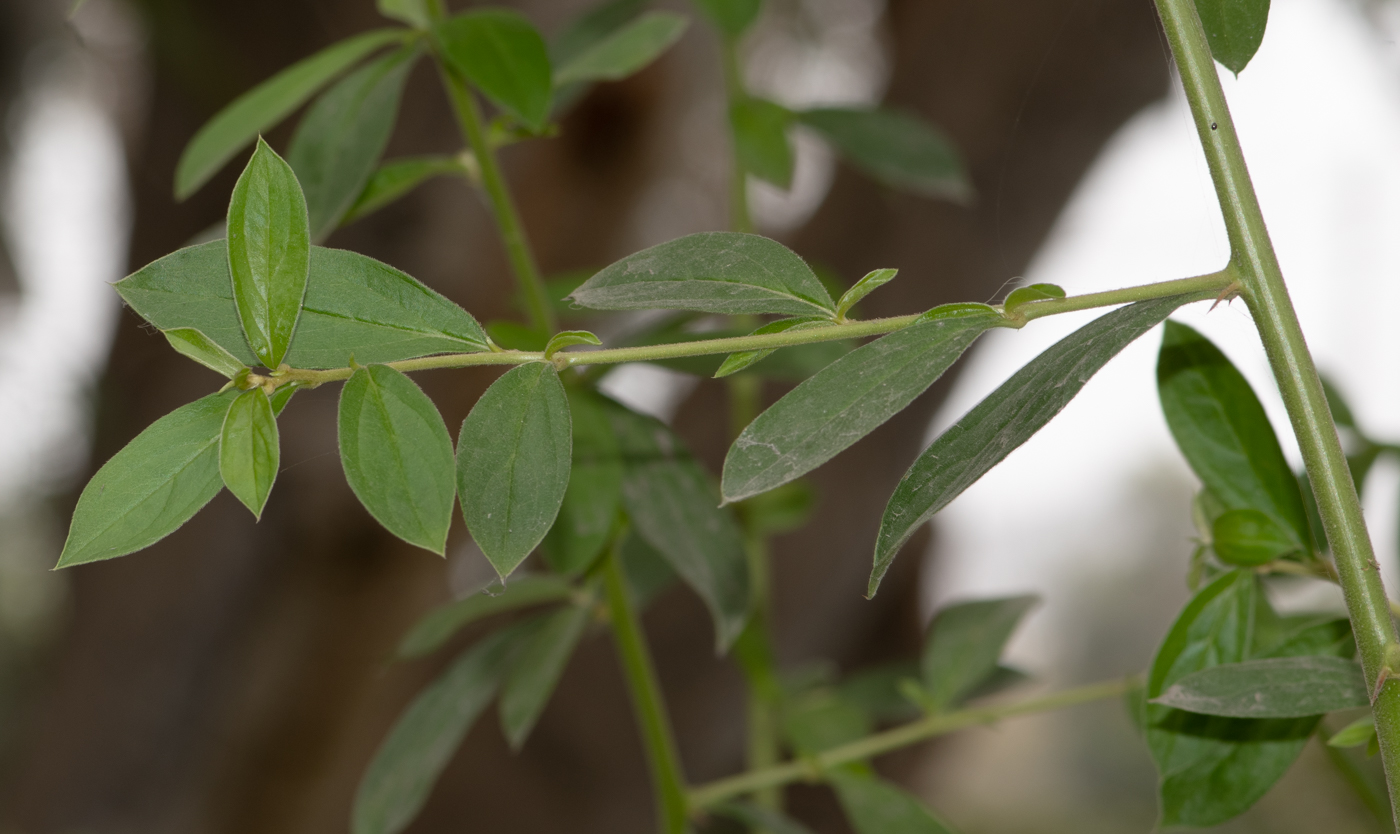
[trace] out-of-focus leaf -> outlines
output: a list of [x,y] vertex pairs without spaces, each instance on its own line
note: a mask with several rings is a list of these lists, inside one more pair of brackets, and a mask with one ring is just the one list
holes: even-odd
[[261,388],[253,388],[240,394],[231,404],[222,427],[219,448],[219,464],[222,480],[230,490],[256,517],[260,517],[278,472],[280,457],[279,436],[274,412],[268,397]]
[[673,44],[684,32],[688,25],[687,19],[677,14],[666,12],[648,12],[621,27],[574,56],[568,63],[560,64],[554,78],[555,84],[560,86],[573,83],[617,80],[628,77],[649,64]]
[[533,551],[555,521],[570,478],[572,436],[568,400],[555,368],[550,363],[523,364],[502,376],[482,395],[462,425],[458,440],[457,483],[464,518],[474,539],[503,580]]
[[915,798],[897,787],[871,774],[837,770],[827,776],[854,830],[859,834],[955,834],[955,830]]
[[732,104],[729,112],[731,128],[739,163],[745,171],[782,189],[790,188],[793,173],[794,155],[786,133],[793,119],[792,113],[785,108],[771,101],[749,97]]
[[232,391],[207,396],[173,411],[152,424],[103,465],[84,488],[74,511],[68,536],[56,567],[60,568],[121,556],[150,546],[181,526],[220,491],[223,485],[219,472],[218,446],[225,415],[238,392]]
[[762,0],[692,0],[707,18],[725,34],[732,38],[739,36],[749,28],[757,17],[762,7]]
[[585,307],[604,310],[679,309],[731,314],[834,315],[834,305],[818,278],[801,258],[778,242],[760,236],[730,232],[706,232],[689,235],[630,255],[595,274],[572,294],[572,300]]
[[536,132],[542,129],[548,116],[553,82],[548,52],[542,37],[529,21],[517,12],[500,9],[486,9],[458,15],[434,27],[434,35],[447,62],[499,107]]
[[970,200],[973,192],[964,172],[961,160],[952,142],[937,129],[920,119],[897,111],[853,108],[818,108],[797,113],[797,118],[832,143],[843,156],[877,180],[891,187],[927,196],[962,201]]
[[486,330],[493,343],[505,349],[538,352],[543,351],[548,344],[549,334],[545,331],[518,322],[506,320],[489,321]]
[[235,304],[247,343],[263,364],[270,369],[278,368],[290,346],[305,295],[309,270],[310,242],[306,203],[292,168],[260,138],[253,156],[234,187],[227,218],[227,250]]
[[287,159],[305,194],[312,241],[321,241],[335,229],[357,200],[373,174],[394,127],[404,83],[419,53],[417,45],[397,50],[351,73],[319,98],[302,119],[288,149]]
[[898,413],[948,369],[982,332],[1001,321],[994,311],[915,324],[851,351],[796,387],[746,427],[728,451],[723,470],[723,493],[726,501],[738,501],[800,477],[841,452]]
[[339,409],[339,441],[342,464],[350,486],[365,508],[391,533],[413,544],[444,556],[455,491],[452,441],[441,416],[428,396],[404,374],[381,364],[357,369],[343,387]]
[[173,328],[162,332],[167,340],[176,351],[198,363],[232,380],[244,371],[248,370],[244,363],[200,331],[194,328]]
[[378,210],[402,197],[428,179],[438,176],[467,176],[467,170],[458,158],[447,156],[418,156],[394,159],[384,163],[374,172],[342,220],[342,224],[348,224]]
[[573,423],[572,466],[569,482],[557,519],[542,543],[541,548],[546,560],[554,570],[564,573],[576,573],[588,567],[602,550],[615,523],[621,500],[623,466],[615,437],[598,397],[590,392],[571,388],[566,392]]
[[765,493],[746,499],[741,506],[741,511],[745,519],[747,527],[755,533],[770,536],[776,535],[798,529],[806,524],[816,504],[816,491],[808,480],[797,480]]
[[782,715],[783,730],[788,742],[800,756],[814,756],[824,751],[859,739],[869,734],[873,728],[870,716],[856,704],[842,697],[837,690],[823,688],[805,693],[791,700],[784,708]]
[[467,625],[492,615],[527,607],[570,599],[573,592],[569,582],[562,577],[547,575],[526,575],[516,577],[503,587],[486,589],[465,598],[435,608],[419,620],[398,646],[397,653],[400,658],[419,657],[435,651]]
[[898,269],[878,269],[870,272],[861,279],[844,294],[840,298],[837,305],[837,319],[843,319],[857,303],[876,289],[893,280],[897,276]]
[[499,708],[503,731],[513,748],[519,749],[525,741],[552,694],[589,621],[591,611],[585,607],[569,606],[550,614],[536,631],[525,641],[506,676],[502,689]]
[[921,667],[923,682],[930,708],[940,710],[956,704],[994,672],[1004,647],[1022,618],[1039,601],[1034,595],[971,601],[948,606],[940,610],[931,622],[925,639]]
[[665,556],[639,535],[633,534],[627,537],[622,547],[622,560],[628,587],[636,607],[640,610],[645,608],[655,597],[678,581],[679,577]]
[[714,814],[736,820],[754,831],[766,832],[766,834],[813,834],[809,829],[782,813],[745,801],[735,801],[722,804],[709,809]]
[[195,192],[226,163],[263,131],[279,122],[306,101],[326,84],[367,55],[382,47],[403,41],[407,33],[398,29],[380,29],[358,35],[332,45],[286,69],[238,98],[218,113],[197,132],[185,149],[177,165],[175,179],[175,197],[181,201]]
[[1345,709],[1370,706],[1369,693],[1359,664],[1351,659],[1313,655],[1309,656],[1258,659],[1212,666],[1184,676],[1151,702],[1201,714],[1245,718],[1300,718]]
[[1097,371],[1128,345],[1186,301],[1181,296],[1141,302],[1110,312],[1066,337],[1026,365],[943,434],[923,452],[897,486],[885,510],[877,540],[868,593],[871,597],[900,549],[926,521],[1037,432],[1065,407]]
[[377,10],[386,17],[406,23],[416,28],[425,29],[430,25],[430,17],[426,5],[426,0],[377,0]]
[[918,717],[920,710],[900,692],[901,681],[918,679],[920,675],[919,664],[911,661],[898,661],[860,670],[842,680],[837,691],[842,699],[860,708],[876,722],[906,722]]
[[1229,564],[1246,567],[1258,566],[1301,550],[1292,533],[1283,529],[1269,516],[1259,510],[1249,509],[1226,510],[1216,518],[1212,527],[1212,547],[1221,560]]
[[1269,14],[1270,0],[1196,0],[1195,4],[1212,53],[1216,60],[1238,75],[1252,59],[1262,42]]
[[1348,748],[1370,744],[1376,737],[1374,715],[1368,714],[1349,724],[1330,737],[1326,743],[1330,746],[1340,748]]
[[625,27],[639,16],[647,4],[645,0],[607,0],[586,11],[570,23],[558,34],[550,48],[550,57],[554,67],[563,67],[573,62],[576,58],[607,40]]

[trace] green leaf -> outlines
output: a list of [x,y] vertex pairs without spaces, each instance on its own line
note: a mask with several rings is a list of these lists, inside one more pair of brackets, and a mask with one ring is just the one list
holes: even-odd
[[305,195],[312,241],[320,241],[335,230],[367,185],[392,133],[404,84],[420,52],[416,44],[383,56],[347,76],[318,99],[301,121],[288,149],[287,161],[297,176]]
[[781,244],[761,236],[730,232],[704,232],[687,236],[635,253],[598,272],[570,295],[578,305],[602,310],[679,309],[731,314],[834,315],[834,306],[819,279],[801,258]]
[[365,508],[391,533],[413,544],[443,556],[455,496],[452,443],[440,414],[427,395],[405,375],[387,366],[375,365],[357,369],[345,384],[341,394],[338,420],[341,461],[350,486]]
[[631,412],[620,405],[600,398],[618,441],[625,469],[622,491],[624,505],[637,535],[664,557],[667,562],[705,602],[715,622],[717,648],[723,652],[742,631],[749,613],[749,576],[742,535],[730,512],[717,507],[717,497],[705,472],[675,435],[656,419]]
[[1193,470],[1227,509],[1251,509],[1260,510],[1293,536],[1296,547],[1312,540],[1304,504],[1295,476],[1285,460],[1276,436],[1259,401],[1245,379],[1211,342],[1184,324],[1167,323],[1157,367],[1159,395],[1170,431]]
[[218,113],[197,132],[185,149],[177,165],[175,177],[175,197],[182,201],[199,189],[226,163],[263,131],[281,121],[329,82],[370,53],[388,45],[404,41],[406,33],[398,29],[380,29],[358,35],[332,45],[286,69],[238,98]]
[[851,108],[817,108],[796,113],[800,122],[814,129],[833,145],[843,156],[877,180],[890,187],[926,196],[961,201],[970,201],[973,192],[954,144],[941,132],[918,117],[891,110]]
[[553,83],[549,57],[543,39],[525,17],[513,11],[493,9],[470,12],[456,16],[434,27],[434,35],[447,62],[499,107],[536,132],[542,129],[548,116]]
[[912,681],[920,675],[919,666],[916,662],[900,660],[860,670],[848,676],[839,684],[838,692],[843,699],[859,707],[877,723],[904,723],[919,717],[920,711],[900,691],[902,681]]
[[572,330],[570,331],[562,331],[550,337],[544,349],[545,358],[550,359],[558,352],[566,347],[583,344],[592,345],[601,345],[602,343],[598,336],[589,331],[583,330]]
[[858,834],[954,834],[954,829],[938,817],[915,798],[893,785],[870,774],[838,770],[830,772],[827,776],[853,829]]
[[930,623],[924,643],[921,668],[924,687],[930,708],[940,710],[959,703],[998,669],[998,662],[1005,645],[1023,617],[1039,600],[1034,595],[972,601],[948,606],[939,611]]
[[428,0],[377,0],[377,9],[383,16],[400,21],[416,28],[425,29],[430,26],[431,20],[426,4]]
[[728,112],[739,165],[750,174],[785,190],[790,187],[793,173],[794,156],[786,133],[793,119],[792,113],[782,106],[767,100],[749,97],[733,103]]
[[1262,42],[1269,14],[1270,0],[1196,0],[1196,7],[1212,53],[1216,60],[1238,75],[1251,60]]
[[646,0],[608,0],[586,11],[571,22],[558,34],[550,48],[550,55],[553,66],[563,67],[571,63],[578,57],[609,38],[632,22],[646,6]]
[[280,415],[294,394],[303,387],[307,387],[301,382],[292,382],[278,387],[269,399],[274,415]]
[[751,831],[769,834],[812,834],[810,829],[778,811],[763,807],[750,802],[740,800],[723,803],[709,809],[713,814],[730,818],[748,827]]
[[437,680],[421,692],[402,714],[375,755],[359,785],[352,810],[351,834],[396,834],[406,828],[421,809],[443,768],[447,765],[473,723],[494,696],[511,655],[519,639],[530,632],[519,625],[488,636],[458,657]]
[[554,85],[559,86],[572,83],[619,80],[628,77],[652,62],[678,39],[688,26],[688,20],[683,16],[667,12],[647,12],[592,44],[565,63],[561,63],[554,76]]
[[230,379],[249,369],[240,360],[197,329],[193,328],[174,328],[163,332],[167,340],[176,351],[202,365]]
[[1255,509],[1238,509],[1226,511],[1216,518],[1212,527],[1212,547],[1224,563],[1246,567],[1259,566],[1300,550],[1299,545],[1289,531],[1282,529],[1267,515]]
[[838,690],[820,688],[794,697],[783,707],[782,720],[784,734],[789,743],[800,756],[809,757],[867,736],[873,729],[869,715],[856,704],[842,697]]
[[1150,702],[1201,714],[1245,718],[1301,718],[1339,710],[1370,706],[1369,692],[1359,664],[1352,660],[1325,655],[1258,659],[1209,667],[1182,677]]
[[282,363],[295,331],[306,290],[309,266],[310,244],[306,203],[292,168],[259,137],[256,150],[234,188],[228,212],[227,245],[234,300],[248,345],[267,368],[276,369]]
[[260,387],[242,392],[232,403],[223,423],[219,445],[219,467],[222,480],[232,493],[259,519],[278,472],[280,457],[278,429],[273,409],[268,397]]
[[[774,353],[776,349],[764,349],[738,352],[728,355],[713,374],[714,378],[722,378],[747,369],[767,358]],[[779,320],[760,326],[748,335],[766,335],[794,330],[810,329],[829,325],[833,323],[829,318],[812,316]]]
[[568,600],[574,592],[566,578],[549,575],[519,575],[502,587],[488,588],[465,598],[437,607],[421,618],[398,645],[397,654],[400,658],[412,658],[426,655],[438,649],[459,631],[472,623],[491,615],[547,603]]
[[727,502],[737,501],[784,484],[821,465],[897,414],[947,370],[981,333],[1002,320],[993,311],[982,315],[918,323],[851,351],[796,387],[745,428],[729,450],[724,466],[722,491]]
[[1061,299],[1065,297],[1065,291],[1060,287],[1054,284],[1039,283],[1015,289],[1009,294],[1003,303],[1003,310],[1009,314],[1028,302],[1044,300]]
[[741,34],[750,27],[757,17],[762,7],[762,0],[692,0],[707,18],[725,34],[732,38]]
[[[485,334],[470,314],[415,279],[379,261],[349,251],[312,247],[307,292],[294,343],[285,360],[294,367],[318,369],[346,367],[352,358],[363,364],[381,363],[446,352],[475,352],[488,350]],[[160,329],[195,328],[244,364],[259,364],[242,334],[234,304],[228,263],[223,240],[185,248],[156,261],[114,285],[121,296],[140,315]]]
[[1182,296],[1139,302],[1108,313],[1069,335],[1030,362],[944,433],[922,453],[897,486],[885,510],[877,540],[868,594],[872,596],[899,550],[924,523],[1049,422],[1109,360],[1187,300]]
[[1349,748],[1370,744],[1376,737],[1374,714],[1367,714],[1349,724],[1331,736],[1327,742],[1328,746],[1340,748]]
[[499,708],[503,732],[514,750],[523,745],[557,685],[590,620],[591,609],[580,606],[569,606],[550,614],[522,646],[505,678],[501,694]]
[[57,568],[118,557],[150,546],[181,526],[222,489],[219,472],[218,445],[224,418],[237,393],[231,391],[207,396],[174,411],[154,422],[99,469],[80,494]]
[[837,304],[837,319],[844,319],[854,306],[873,291],[894,279],[897,275],[898,269],[877,269],[868,273],[846,292],[842,296]]
[[541,352],[548,346],[549,332],[514,321],[498,320],[487,322],[486,331],[494,344],[505,349],[535,352]]
[[655,597],[678,581],[678,577],[665,556],[640,536],[628,535],[622,545],[621,555],[628,588],[637,610],[644,610]]
[[777,535],[801,528],[806,524],[816,504],[816,491],[808,480],[796,480],[770,491],[745,500],[741,508],[746,527],[755,533],[767,536]]
[[382,164],[369,179],[341,221],[345,225],[370,214],[399,199],[428,179],[438,176],[467,176],[467,170],[457,157],[428,155],[394,159]]
[[573,428],[572,465],[569,481],[557,519],[542,543],[542,553],[552,569],[565,574],[578,573],[592,564],[602,550],[614,526],[621,501],[623,467],[617,443],[600,398],[590,392],[578,389],[569,389],[567,393]]
[[466,524],[476,542],[503,580],[535,549],[556,519],[569,481],[571,458],[571,421],[566,393],[552,364],[530,363],[508,371],[486,390],[463,423],[458,440],[457,487]]

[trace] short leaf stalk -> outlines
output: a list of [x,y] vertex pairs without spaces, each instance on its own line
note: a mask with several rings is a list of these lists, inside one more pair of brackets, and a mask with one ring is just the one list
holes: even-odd
[[665,705],[661,695],[654,668],[622,567],[621,546],[626,531],[619,531],[610,545],[603,572],[609,619],[625,674],[651,769],[655,795],[658,799],[661,831],[665,834],[684,834],[687,822],[687,799],[685,782]]
[[1231,243],[1231,267],[1238,274],[1242,295],[1253,316],[1300,447],[1341,584],[1372,699],[1377,733],[1393,808],[1400,812],[1400,687],[1391,679],[1400,669],[1394,661],[1400,647],[1354,483],[1322,387],[1291,302],[1260,209],[1202,25],[1192,0],[1156,0],[1218,195]]

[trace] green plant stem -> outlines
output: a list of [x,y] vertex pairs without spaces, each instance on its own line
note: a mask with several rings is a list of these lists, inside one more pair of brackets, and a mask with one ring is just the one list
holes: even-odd
[[685,834],[687,811],[686,789],[679,758],[653,665],[623,571],[621,557],[622,535],[617,535],[610,547],[604,570],[604,586],[612,628],[650,765],[655,793],[658,798],[661,831],[665,834]]
[[1375,694],[1373,710],[1393,808],[1400,808],[1400,685],[1389,681],[1397,636],[1357,494],[1322,387],[1290,299],[1259,206],[1211,54],[1193,0],[1156,0],[1217,192],[1231,244],[1231,263],[1242,285],[1241,293],[1253,316],[1297,439],[1335,562],[1368,683]]
[[[852,321],[806,330],[790,330],[778,333],[700,340],[669,344],[558,353],[550,360],[559,368],[637,362],[775,348],[882,335],[908,327],[921,319],[919,314],[877,319]],[[1020,307],[1004,321],[1006,327],[1018,328],[1034,318],[1175,295],[1188,296],[1187,301],[1210,300],[1230,288],[1232,277],[1226,272],[1065,298],[1030,302]],[[542,352],[520,351],[486,351],[470,353],[445,354],[384,363],[403,372],[488,365],[514,365],[546,361]],[[249,375],[249,385],[272,382],[274,387],[295,382],[312,386],[350,378],[353,367],[319,370],[286,368],[269,376]]]
[[1123,695],[1141,683],[1140,675],[1128,678],[1100,682],[1014,703],[931,715],[913,722],[830,749],[814,757],[791,761],[769,769],[741,774],[697,787],[690,792],[690,806],[696,809],[709,807],[729,799],[766,788],[798,781],[820,781],[826,771],[844,764],[867,760],[923,740],[974,726],[989,724],[1014,716],[1046,712]]
[[477,161],[480,174],[480,184],[489,202],[518,285],[523,297],[532,326],[546,333],[553,333],[557,325],[523,225],[499,165],[494,147],[486,138],[478,105],[467,84],[440,59],[438,66],[462,132]]
[[[735,147],[737,139],[730,127],[731,158],[730,189],[730,227],[733,231],[750,233],[754,230],[747,197],[747,174],[742,165]],[[729,111],[747,96],[743,80],[742,66],[739,59],[737,38],[722,33],[722,50],[721,57],[726,93],[726,127],[731,125]]]

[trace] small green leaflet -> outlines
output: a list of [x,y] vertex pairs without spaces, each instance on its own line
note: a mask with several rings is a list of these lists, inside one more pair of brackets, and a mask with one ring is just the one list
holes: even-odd
[[1281,528],[1265,513],[1252,509],[1227,510],[1216,518],[1212,526],[1211,546],[1222,561],[1228,564],[1246,567],[1259,566],[1300,550],[1299,545],[1289,532]]
[[551,62],[556,67],[565,67],[577,58],[611,37],[636,19],[646,6],[645,0],[607,0],[585,11],[566,26],[556,37],[550,48]]
[[310,246],[306,204],[294,172],[260,137],[252,158],[235,186],[228,211],[227,246],[234,300],[246,340],[264,366],[274,370],[282,363],[295,331],[307,285]]
[[1282,452],[1275,433],[1259,401],[1242,375],[1210,341],[1186,325],[1169,321],[1165,331],[1157,367],[1158,388],[1163,410],[1172,434],[1191,467],[1226,509],[1256,509],[1270,516],[1281,529],[1291,532],[1299,549],[1312,538],[1299,485]]
[[547,603],[567,600],[574,594],[571,585],[563,577],[541,574],[518,576],[503,587],[486,589],[460,600],[449,603],[434,609],[420,619],[400,643],[397,653],[400,658],[411,658],[426,655],[438,649],[460,630],[470,624],[491,615]]
[[405,40],[407,32],[397,29],[382,29],[364,33],[334,44],[286,69],[233,101],[202,127],[186,147],[177,165],[175,179],[176,200],[183,200],[195,192],[226,163],[263,131],[277,123],[295,110],[326,84],[376,49]]
[[336,229],[369,182],[393,129],[404,84],[420,52],[417,43],[384,56],[350,74],[321,96],[303,117],[288,149],[287,161],[295,173],[305,193],[312,241],[320,241]]
[[533,621],[488,636],[462,654],[435,682],[421,692],[403,713],[375,755],[359,785],[353,805],[351,834],[396,834],[406,828],[425,803],[439,775],[461,743],[473,723],[494,696],[511,655],[522,637],[528,636]]
[[679,439],[659,421],[630,411],[601,397],[618,442],[625,469],[622,491],[623,501],[637,536],[663,555],[666,561],[705,602],[715,622],[717,648],[723,652],[743,630],[750,608],[749,576],[742,535],[730,512],[716,507],[718,501],[708,477]]
[[853,829],[859,834],[954,834],[955,830],[916,799],[894,785],[868,773],[835,770],[826,774]]
[[[307,294],[293,345],[285,360],[294,367],[317,369],[347,367],[352,357],[363,364],[381,363],[446,352],[475,352],[487,350],[486,337],[477,322],[463,309],[406,274],[376,260],[349,251],[312,247]],[[224,241],[212,241],[169,254],[114,285],[119,294],[141,316],[161,329],[194,328],[245,365],[259,364],[242,335],[234,303]]]
[[219,444],[219,467],[223,483],[259,520],[278,471],[280,458],[278,430],[273,408],[262,388],[254,388],[241,393],[231,404],[223,424]]
[[545,359],[550,359],[561,350],[567,347],[584,344],[597,346],[602,344],[601,339],[591,332],[583,330],[573,330],[569,331],[562,331],[550,337],[544,349]]
[[405,375],[387,366],[375,365],[356,370],[345,384],[341,393],[338,422],[341,459],[348,483],[366,509],[390,532],[412,544],[443,556],[455,495],[452,443],[443,420],[430,399]]
[[1360,665],[1352,659],[1315,655],[1309,656],[1258,659],[1212,666],[1182,677],[1151,702],[1195,713],[1242,718],[1299,718],[1370,705],[1369,693]]
[[1368,714],[1347,725],[1332,736],[1327,742],[1328,746],[1343,748],[1347,748],[1370,744],[1376,737],[1374,715]]
[[920,322],[851,351],[805,381],[763,413],[740,434],[728,452],[723,470],[723,492],[726,502],[739,501],[792,480],[826,462],[901,411],[950,367],[983,331],[1001,322],[1000,316],[991,310],[983,314]]
[[[774,353],[776,349],[757,350],[736,352],[726,357],[714,374],[714,378],[722,378],[747,369],[767,358]],[[813,316],[779,320],[763,325],[753,331],[750,335],[766,335],[794,330],[810,329],[832,324],[831,319]]]
[[926,196],[961,201],[968,201],[974,192],[964,172],[961,160],[951,141],[939,131],[919,118],[895,111],[877,109],[819,108],[796,113],[799,122],[815,130],[845,157],[877,180],[891,187]]
[[467,170],[457,157],[429,155],[396,159],[383,163],[373,174],[341,221],[345,225],[374,212],[399,199],[428,179],[438,176],[467,176]]
[[1009,314],[1014,313],[1020,306],[1033,301],[1060,299],[1065,298],[1065,291],[1057,285],[1045,283],[1038,283],[1015,289],[1007,297],[1003,303],[1003,310]]
[[207,336],[195,328],[176,328],[162,331],[167,340],[176,351],[198,363],[228,378],[232,379],[248,369],[242,362]]
[[732,38],[739,36],[753,24],[762,7],[762,0],[693,0],[694,4],[699,7],[703,14],[726,35]]
[[1004,647],[1022,618],[1039,601],[1034,595],[1007,598],[971,601],[948,606],[938,612],[931,622],[925,639],[921,668],[927,707],[939,710],[958,704],[998,669],[998,662]]
[[897,276],[898,269],[874,269],[843,294],[837,304],[837,319],[844,319],[856,304],[876,289],[891,281]]
[[870,734],[873,729],[873,723],[869,715],[857,704],[841,696],[840,692],[826,687],[822,687],[791,696],[784,703],[782,711],[782,725],[785,738],[798,755],[806,757],[815,756],[825,751],[857,740]]
[[588,607],[568,606],[551,613],[522,645],[502,685],[499,710],[503,731],[512,748],[518,750],[524,743],[557,685],[569,660],[583,635],[592,613]]
[[684,33],[689,21],[683,16],[667,12],[647,12],[592,44],[565,63],[560,64],[554,76],[555,86],[574,83],[617,80],[628,77],[653,61],[676,41]]
[[571,458],[571,424],[568,401],[557,373],[551,364],[534,362],[512,369],[489,387],[466,418],[459,433],[456,474],[463,516],[475,541],[503,580],[535,549],[556,519],[569,481]]
[[1245,68],[1257,51],[1263,39],[1270,7],[1270,0],[1196,0],[1195,5],[1207,38],[1213,57],[1237,75]]
[[586,569],[601,552],[616,522],[621,499],[623,467],[617,442],[599,397],[585,390],[574,388],[567,391],[573,427],[572,467],[568,485],[557,519],[542,543],[541,550],[550,567],[561,573],[572,574]]
[[553,82],[548,52],[543,39],[525,17],[513,11],[493,9],[470,12],[456,16],[434,27],[434,35],[447,62],[499,107],[537,133],[543,128],[549,113]]
[[689,235],[630,255],[595,274],[569,296],[580,306],[601,310],[676,309],[732,314],[834,315],[835,307],[820,280],[800,257],[779,243],[760,236],[730,232],[705,232]]
[[750,174],[783,189],[790,188],[793,173],[794,155],[786,133],[794,117],[789,110],[771,101],[751,97],[735,102],[730,108],[729,117],[739,165]]
[[943,434],[923,452],[897,486],[885,510],[877,540],[868,594],[873,596],[894,557],[919,527],[1044,426],[1068,404],[1094,374],[1130,343],[1157,324],[1188,299],[1178,296],[1135,303],[1104,315],[1066,337],[1026,365]]
[[431,19],[425,4],[430,0],[377,0],[377,10],[386,17],[397,20],[419,29],[426,29],[430,25]]
[[149,426],[98,470],[80,495],[57,568],[118,557],[150,546],[181,526],[218,493],[223,485],[219,473],[218,444],[226,413],[238,392],[231,391],[207,396],[171,412]]

